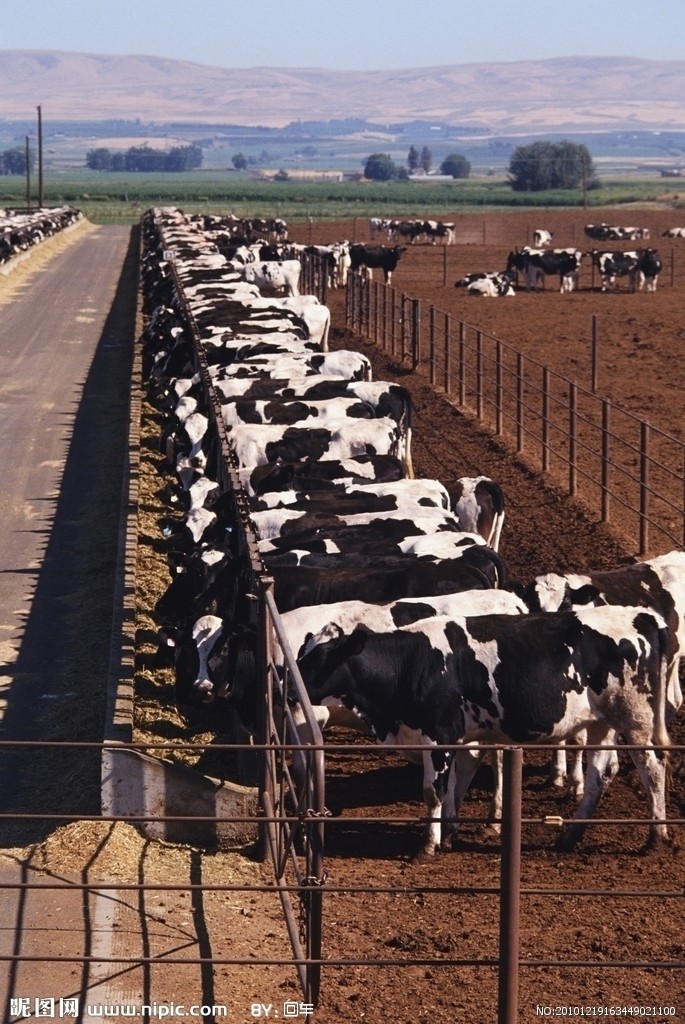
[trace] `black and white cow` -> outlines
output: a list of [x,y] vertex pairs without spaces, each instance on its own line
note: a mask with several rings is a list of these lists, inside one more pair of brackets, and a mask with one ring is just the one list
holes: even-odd
[[454,244],[455,238],[455,226],[454,222],[444,222],[432,220],[428,220],[424,222],[424,233],[434,246],[438,240],[443,241],[446,245]]
[[394,220],[390,222],[388,230],[389,237],[397,241],[404,240],[408,240],[410,245],[413,245],[417,239],[425,235],[426,231],[426,222],[414,219],[415,220]]
[[516,274],[506,271],[502,272],[473,272],[466,275],[455,282],[455,287],[465,288],[469,295],[489,297],[515,296],[513,285]]
[[[383,564],[367,564],[360,566],[340,565],[340,556],[329,556],[327,566],[298,565],[281,568],[275,576],[274,594],[276,603],[281,613],[303,606],[357,599],[361,593],[369,603],[384,603],[407,597],[423,597],[465,591],[500,588],[504,583],[502,567],[495,553],[486,547],[473,544],[461,556],[453,559],[432,560],[408,559],[404,556],[383,559]],[[366,563],[371,561],[366,555]]]
[[524,247],[509,253],[507,271],[523,271],[527,290],[535,290],[544,285],[544,278],[548,275],[558,275],[561,293],[577,290],[582,253],[575,248],[546,250]]
[[233,365],[210,367],[210,376],[215,380],[230,378],[288,379],[292,377],[315,376],[323,375],[339,377],[343,380],[370,380],[372,373],[370,360],[362,354],[347,350],[338,350],[337,352],[283,355],[273,354],[254,356]]
[[554,233],[546,229],[535,229],[533,237],[533,241],[534,247],[539,248],[546,245],[550,245],[554,236]]
[[640,239],[648,239],[650,236],[649,228],[629,226],[624,227],[620,226],[614,226],[603,223],[599,225],[585,225],[585,232],[586,236],[595,240],[601,240],[605,241],[614,240],[625,240],[632,241]]
[[401,461],[396,456],[362,454],[348,459],[317,461],[280,461],[239,470],[239,478],[248,495],[254,496],[282,492],[288,489],[313,494],[323,490],[339,490],[346,485],[395,482],[403,479],[404,471]]
[[343,705],[361,717],[381,744],[423,747],[423,792],[431,820],[423,853],[432,856],[440,844],[443,800],[447,817],[455,819],[478,762],[471,749],[456,753],[451,761],[448,753],[435,751],[436,746],[470,743],[558,743],[585,731],[591,744],[600,748],[589,752],[584,799],[558,845],[566,851],[574,848],[610,779],[605,771],[610,752],[606,749],[619,736],[634,749],[629,750],[648,796],[651,844],[667,838],[666,792],[667,758],[663,752],[670,744],[665,722],[666,632],[663,619],[645,609],[607,607],[574,612],[542,613],[528,616],[490,615],[463,619],[432,618],[385,633],[371,633],[362,628],[312,647],[298,662],[312,705]]
[[[354,535],[354,527],[363,527],[380,520],[379,529],[390,552],[401,553],[397,546],[397,536],[402,543],[407,537],[416,537],[449,530],[451,540],[453,532],[460,540],[467,536],[470,543],[483,542],[480,536],[460,531],[458,521],[452,512],[440,508],[423,506],[410,499],[398,508],[377,508],[386,503],[372,496],[366,496],[371,510],[337,515],[331,512],[303,511],[288,507],[270,509],[253,513],[252,518],[261,541],[270,541],[270,546],[261,550],[274,550],[279,546],[275,538],[286,538],[294,547],[300,535],[312,532],[324,547],[329,544],[332,551],[337,547],[330,538],[340,532],[344,541]],[[377,540],[379,554],[384,552],[380,536]],[[454,547],[461,546],[455,541]]]
[[375,419],[361,420],[349,420],[330,427],[301,428],[294,426],[284,429],[277,425],[266,424],[252,425],[238,425],[232,428],[230,439],[233,450],[241,468],[253,467],[280,460],[287,462],[344,459],[364,454],[374,455],[389,454],[400,458],[405,466],[406,475],[412,476],[410,457],[405,445],[405,436],[397,423],[388,416]]
[[[682,704],[682,694],[679,676],[679,663],[685,656],[685,552],[673,551],[657,558],[604,571],[593,571],[583,574],[568,574],[548,573],[538,576],[535,581],[521,592],[522,598],[532,611],[576,610],[591,605],[643,606],[657,612],[665,620],[669,635],[667,697],[670,714],[674,714]],[[566,758],[561,750],[554,764],[552,781],[555,786],[563,786],[566,781]],[[582,795],[582,760],[577,756],[572,773],[572,785],[575,795]]]
[[685,551],[675,550],[644,561],[617,567],[610,570],[563,574],[549,573],[538,576],[520,595],[532,611],[574,610],[589,605],[620,605],[643,606],[659,613],[666,622],[669,635],[670,668],[668,698],[676,710],[682,702],[678,670],[680,660],[685,658]]
[[601,290],[605,292],[614,290],[618,277],[628,277],[630,293],[644,289],[649,292],[656,291],[658,278],[662,265],[657,249],[651,248],[638,250],[626,251],[604,251],[593,250],[590,255],[594,266],[598,269],[602,281]]
[[235,619],[241,587],[239,564],[231,548],[201,545],[188,552],[174,552],[170,562],[173,567],[172,578],[165,591],[155,604],[155,617],[165,630],[164,637],[170,636],[170,629],[188,628],[202,615],[213,614],[230,621]]
[[226,426],[231,427],[241,424],[285,424],[290,425],[310,423],[315,426],[322,426],[338,422],[346,418],[367,419],[375,419],[375,408],[355,397],[337,396],[322,400],[300,399],[240,399],[222,404],[222,417]]
[[390,220],[386,218],[370,217],[368,222],[369,232],[369,238],[374,241],[376,237],[380,232],[387,232],[390,224]]
[[685,227],[674,227],[669,229],[668,229],[662,233],[662,237],[677,238],[685,238]]
[[[285,310],[295,313],[307,326],[309,338],[321,346],[322,351],[326,351],[327,347],[330,324],[330,311],[328,307],[320,303],[317,297],[310,294],[284,297],[260,298],[246,297],[241,300],[243,310],[249,312],[250,317],[253,310],[259,315],[266,312],[276,313]],[[190,309],[194,311],[193,303]]]
[[450,506],[457,517],[462,530],[482,535],[485,543],[498,552],[505,515],[505,503],[503,491],[496,482],[484,476],[470,478],[465,477],[446,483],[450,499]]
[[419,508],[440,508],[446,510],[450,505],[449,493],[439,481],[421,478],[408,479],[403,478],[395,482],[356,484],[344,483],[327,489],[301,490],[290,488],[276,490],[251,498],[249,502],[252,512],[282,507],[316,511],[330,510],[340,514],[347,514],[360,509],[368,509],[373,501],[379,509],[397,511],[411,501]]
[[355,244],[350,247],[350,270],[364,269],[370,279],[375,268],[383,271],[385,283],[390,284],[394,272],[402,255],[407,249],[402,246],[387,247],[381,246],[368,246],[361,244]]
[[[439,616],[451,618],[487,614],[526,614],[528,610],[523,600],[506,590],[492,589],[461,592],[418,598],[402,598],[386,604],[370,604],[364,600],[353,600],[298,608],[284,614],[282,619],[291,651],[295,657],[300,657],[317,645],[343,635],[350,635],[359,625],[371,632],[388,632],[423,619]],[[320,722],[321,727],[334,724],[328,711]]]
[[247,282],[255,284],[263,292],[269,292],[284,293],[290,296],[299,296],[299,283],[301,272],[301,264],[299,260],[285,260],[280,262],[270,261],[260,261],[248,264],[242,267],[242,275]]

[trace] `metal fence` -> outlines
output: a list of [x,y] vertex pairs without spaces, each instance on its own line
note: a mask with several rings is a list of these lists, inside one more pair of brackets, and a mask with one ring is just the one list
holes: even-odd
[[667,543],[672,546],[685,545],[685,443],[572,380],[527,357],[505,342],[466,322],[378,282],[369,282],[357,273],[349,276],[346,304],[347,324],[398,359],[422,369],[447,398],[510,441],[535,469],[553,477],[568,493],[600,516],[602,522],[616,524],[641,555]]
[[[51,967],[54,979],[81,971],[81,983],[68,990],[96,1002],[100,972],[114,979],[137,966],[147,972],[146,1002],[152,1003],[150,971],[194,969],[200,982],[204,974],[228,966],[294,966],[307,1004],[317,1006],[336,973],[363,966],[372,987],[375,973],[391,968],[419,967],[440,978],[441,987],[458,978],[453,972],[468,968],[492,968],[499,978],[497,1008],[481,1007],[501,1024],[517,1023],[523,982],[537,969],[548,971],[550,993],[554,991],[554,978],[589,967],[603,976],[613,971],[669,972],[671,980],[685,968],[685,959],[674,951],[659,958],[648,954],[659,928],[657,907],[673,906],[674,919],[680,919],[685,895],[677,877],[670,881],[646,870],[645,885],[637,886],[592,873],[600,884],[581,884],[575,873],[561,875],[562,885],[522,883],[531,829],[545,826],[547,836],[563,823],[559,817],[545,823],[525,815],[525,794],[522,781],[523,747],[504,747],[504,794],[499,875],[485,884],[473,877],[443,885],[429,871],[419,884],[392,884],[375,874],[363,885],[348,883],[339,867],[336,882],[328,879],[323,855],[332,831],[341,827],[412,827],[416,819],[344,817],[330,818],[324,800],[325,757],[356,757],[365,747],[332,746],[326,754],[319,735],[311,745],[283,743],[278,701],[283,689],[265,688],[267,706],[273,707],[272,742],[257,745],[256,752],[265,766],[259,818],[293,953],[235,956],[229,929],[203,937],[202,900],[214,894],[270,893],[274,885],[229,881],[205,882],[199,870],[188,881],[170,877],[158,882],[141,876],[138,864],[128,876],[109,883],[86,869],[73,879],[62,872],[42,874],[24,871],[0,877],[4,911],[0,961],[7,966],[5,1021],[25,1017],[17,1006],[22,987],[16,980],[20,966]],[[334,925],[325,928],[340,896],[348,909],[371,906],[378,899],[390,899],[395,912],[410,921],[418,901],[486,900],[496,908],[497,928],[479,937],[475,951],[451,949],[421,953],[398,948],[392,956],[373,934],[376,919],[370,912],[367,930],[369,949],[331,952]],[[628,940],[622,956],[607,956],[595,943],[579,944],[572,957],[565,951],[566,923],[557,906],[567,900],[601,900],[608,921],[618,920],[622,911],[654,924],[641,927],[639,941]],[[33,948],[28,938],[26,899],[52,894],[61,918],[73,928],[72,913],[82,933],[82,948],[69,948],[64,941],[56,948]],[[196,903],[197,942],[184,930],[182,944],[159,950],[149,933],[155,901],[172,892],[184,892]],[[98,920],[98,901],[125,903],[129,897],[143,940],[139,951],[131,941],[124,950],[100,945],[95,938],[103,923]],[[529,937],[523,953],[521,939],[534,911],[525,907],[534,897],[537,915],[543,906],[556,921],[560,956],[545,955]],[[218,830],[250,821],[244,817],[198,816],[151,813],[126,818],[133,825],[161,828],[209,824]],[[0,756],[39,755],[80,757],[102,745],[83,743],[0,743]],[[0,824],[54,826],[89,820],[116,823],[116,816],[75,815],[56,813],[0,814]],[[603,819],[601,823],[627,829],[646,825],[645,818]],[[668,1007],[682,989],[679,978],[662,1002]],[[153,752],[167,757],[172,744],[158,743]],[[464,816],[461,827],[483,824],[481,818]],[[673,817],[668,823],[672,831],[682,829],[685,819]],[[43,903],[43,916],[36,917],[42,930],[50,927]],[[241,748],[227,744],[221,747],[228,754]],[[202,991],[218,992],[204,981]],[[291,680],[295,696],[300,682]]]

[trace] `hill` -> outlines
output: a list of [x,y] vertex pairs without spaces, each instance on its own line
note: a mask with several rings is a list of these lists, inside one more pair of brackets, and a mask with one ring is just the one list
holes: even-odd
[[152,122],[224,123],[281,127],[293,122],[358,118],[380,125],[409,120],[435,121],[487,134],[685,129],[685,61],[655,61],[625,57],[580,57],[506,63],[485,63],[361,72],[315,68],[267,68],[231,69],[142,55],[103,55],[56,51],[20,51],[0,50],[0,118],[12,121],[34,117],[36,104],[44,104],[52,119],[77,120],[119,119]]

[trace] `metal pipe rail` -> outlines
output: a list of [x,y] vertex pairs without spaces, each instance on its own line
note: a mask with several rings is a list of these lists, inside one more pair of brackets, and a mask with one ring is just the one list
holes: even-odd
[[[643,956],[599,958],[535,956],[528,939],[526,956],[521,953],[520,933],[527,897],[605,899],[619,905],[626,900],[684,900],[683,890],[591,888],[529,885],[521,884],[522,830],[528,823],[539,824],[539,819],[522,816],[521,768],[523,749],[505,747],[505,796],[502,837],[503,851],[499,885],[360,885],[329,881],[325,875],[305,876],[295,855],[289,882],[286,878],[291,866],[287,862],[275,884],[284,903],[284,917],[293,949],[293,956],[244,957],[227,954],[220,946],[211,954],[190,955],[180,948],[157,954],[146,951],[141,955],[96,953],[40,955],[13,950],[0,957],[9,966],[23,962],[94,965],[197,966],[295,966],[306,1000],[314,1005],[319,1002],[321,973],[360,967],[370,970],[407,966],[441,970],[488,967],[499,971],[498,1024],[514,1024],[518,1019],[520,973],[535,968],[550,970],[646,970],[683,971],[685,962],[674,957],[657,961]],[[455,956],[446,951],[434,957],[408,951],[406,955],[343,955],[323,952],[320,933],[305,930],[306,914],[293,912],[291,899],[302,899],[303,888],[308,899],[320,905],[321,915],[312,913],[313,920],[324,920],[325,902],[335,895],[364,898],[387,895],[432,897],[493,898],[499,905],[500,933],[499,950]],[[110,892],[274,892],[274,885],[222,883],[68,882],[51,879],[37,882],[9,882],[0,888],[19,893],[32,889],[81,892],[85,901]],[[316,853],[323,852],[324,829],[357,821],[368,823],[369,818],[320,818],[308,815],[307,808],[301,817],[287,816],[290,840],[300,828],[300,839]],[[264,807],[269,825],[268,842],[282,850],[279,828],[286,816],[270,816],[268,795]],[[323,745],[318,740],[313,751],[307,743],[294,743],[291,750],[320,756],[323,769]],[[18,745],[25,750],[42,746],[41,741],[2,742],[0,752]],[[336,744],[333,748],[358,753],[360,745]],[[621,825],[644,823],[645,819],[620,819]],[[268,744],[272,753],[278,755],[279,743]],[[378,746],[365,744],[364,749],[378,751]],[[65,745],[57,741],[46,744],[55,748]],[[155,744],[172,750],[176,744]],[[295,679],[292,689],[297,693],[300,683]],[[308,861],[320,871],[321,862]],[[685,821],[676,818],[672,823],[682,826]],[[98,744],[82,743],[78,747],[92,747]],[[384,821],[404,820],[388,816]],[[73,816],[73,820],[83,820],[84,816]],[[4,816],[24,819],[25,815]]]

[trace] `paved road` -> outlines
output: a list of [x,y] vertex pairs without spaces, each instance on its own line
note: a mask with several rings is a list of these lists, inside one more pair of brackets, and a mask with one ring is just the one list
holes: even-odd
[[[111,629],[111,585],[116,539],[109,523],[120,496],[132,347],[135,330],[135,255],[128,226],[91,226],[74,234],[72,242],[47,262],[37,256],[35,270],[21,271],[21,284],[9,302],[0,306],[0,442],[2,453],[2,515],[0,519],[0,739],[32,738],[49,734],[43,719],[55,717],[56,708],[69,710],[83,661],[78,649],[86,639],[91,651]],[[93,613],[109,607],[109,622],[99,623]],[[94,680],[94,695],[105,681]],[[103,526],[100,539],[94,527]],[[89,560],[96,557],[95,573]]]
[[[2,453],[2,514],[0,518],[0,739],[65,738],[95,740],[101,739],[112,623],[114,573],[128,414],[131,357],[135,335],[136,253],[129,227],[88,225],[74,232],[68,245],[63,239],[50,259],[38,250],[32,260],[0,289],[0,442]],[[0,888],[6,913],[0,935],[1,955],[19,951],[28,961],[2,964],[0,990],[2,1020],[16,1019],[10,999],[40,997],[85,995],[87,989],[97,994],[97,970],[85,973],[73,963],[42,963],[43,956],[81,956],[85,946],[107,951],[111,933],[106,913],[97,912],[94,925],[84,921],[81,893],[34,891],[23,896],[7,886],[27,878],[11,853],[0,862]],[[0,811],[97,813],[99,805],[99,752],[50,751],[44,755],[5,747],[0,753]],[[54,823],[20,823],[0,821],[0,851],[46,837]],[[9,284],[11,298],[2,303]]]

